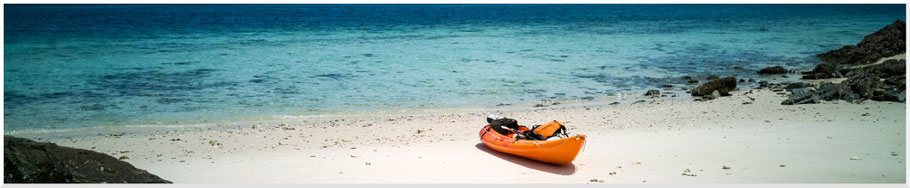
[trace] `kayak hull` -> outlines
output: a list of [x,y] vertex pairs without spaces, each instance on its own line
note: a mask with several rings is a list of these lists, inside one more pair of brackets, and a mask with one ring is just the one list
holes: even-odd
[[[497,151],[539,161],[553,164],[562,165],[571,163],[576,157],[582,148],[586,139],[585,135],[578,135],[562,139],[546,141],[526,140],[518,140],[511,137],[513,135],[503,135],[493,130],[487,124],[480,132],[480,140],[488,147]],[[521,127],[525,130],[528,128]]]

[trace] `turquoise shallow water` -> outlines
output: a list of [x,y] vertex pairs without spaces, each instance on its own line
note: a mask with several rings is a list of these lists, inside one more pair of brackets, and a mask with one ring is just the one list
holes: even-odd
[[860,41],[863,36],[904,17],[904,5],[5,5],[4,120],[6,130],[147,124],[228,120],[238,118],[317,114],[338,112],[427,108],[492,106],[501,103],[516,103],[552,99],[568,99],[622,93],[637,93],[666,84],[689,87],[679,76],[735,75],[741,78],[764,79],[753,72],[767,66],[780,65],[795,69],[809,69],[818,62],[812,55]]

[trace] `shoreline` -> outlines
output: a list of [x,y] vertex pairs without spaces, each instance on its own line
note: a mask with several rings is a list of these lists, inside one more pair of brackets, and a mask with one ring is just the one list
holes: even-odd
[[[583,97],[568,99],[552,99],[525,101],[517,103],[501,104],[469,105],[454,107],[434,108],[430,107],[422,108],[406,108],[390,110],[345,110],[327,111],[320,113],[292,115],[253,115],[218,121],[207,120],[187,121],[178,121],[174,123],[164,120],[133,124],[119,124],[54,128],[32,128],[9,130],[4,129],[4,134],[14,136],[49,135],[56,133],[79,133],[94,134],[99,132],[107,134],[149,129],[154,130],[167,130],[196,129],[200,128],[209,129],[214,127],[233,126],[245,124],[280,123],[286,121],[298,121],[310,119],[320,119],[346,117],[400,117],[417,114],[451,113],[452,114],[482,111],[516,111],[540,109],[534,105],[542,104],[549,108],[555,108],[582,105],[591,105],[610,106],[609,103],[619,102],[618,106],[626,106],[640,100],[645,100],[649,102],[664,101],[690,101],[695,98],[691,96],[686,91],[694,88],[700,84],[683,84],[668,88],[655,87],[637,90],[627,93],[593,95],[591,100]],[[800,81],[797,73],[789,73],[787,78],[780,75],[769,75],[754,77],[745,77],[741,79],[755,79],[754,82],[739,83],[736,89],[740,91],[751,89],[757,86],[759,81],[787,82]],[[668,96],[656,98],[644,96],[647,90],[659,90]],[[812,83],[829,81],[837,83],[843,79],[826,79],[802,81]],[[678,97],[669,97],[672,95],[678,95]],[[559,105],[551,105],[555,102]]]
[[[440,108],[426,108],[387,110],[350,111],[339,111],[316,114],[284,115],[251,116],[237,120],[229,120],[217,122],[191,123],[151,123],[128,125],[103,125],[82,127],[60,128],[34,128],[14,130],[7,130],[4,134],[14,136],[46,135],[51,136],[55,133],[78,133],[93,134],[98,133],[109,134],[123,132],[146,132],[150,130],[174,130],[203,128],[208,129],[220,127],[231,127],[246,124],[257,124],[280,123],[290,121],[303,121],[350,117],[362,119],[375,118],[387,118],[394,117],[399,118],[407,116],[433,114],[463,114],[480,111],[510,112],[514,111],[531,110],[543,108],[553,108],[583,105],[596,105],[605,106],[613,102],[619,102],[618,106],[626,106],[639,100],[657,101],[651,99],[657,99],[663,101],[685,101],[693,98],[683,91],[679,91],[677,87],[672,89],[680,97],[671,97],[653,98],[641,95],[645,92],[637,94],[603,95],[588,99],[565,99],[541,100],[505,105],[484,105],[488,107],[462,107]],[[548,105],[545,107],[533,107],[538,104]],[[555,102],[559,105],[551,105]]]
[[[592,178],[608,183],[838,183],[905,183],[905,103],[869,101],[859,104],[828,100],[820,104],[784,106],[778,103],[787,98],[767,89],[742,89],[731,96],[702,102],[676,100],[665,97],[636,104],[609,105],[609,100],[580,101],[539,108],[518,105],[495,108],[464,109],[454,112],[444,109],[438,111],[371,113],[354,116],[327,116],[263,122],[238,122],[228,125],[150,131],[124,132],[120,135],[89,133],[79,137],[77,133],[17,135],[44,137],[40,141],[106,153],[115,157],[129,156],[125,161],[175,183],[453,183],[461,182],[488,183],[589,183]],[[555,119],[565,122],[571,134],[586,134],[590,142],[571,165],[553,166],[493,151],[482,145],[476,135],[487,113],[495,113],[519,120],[520,124],[535,124]],[[694,177],[679,175],[688,168],[698,175]],[[625,101],[635,101],[645,97],[635,96]],[[748,97],[757,98],[747,105]]]

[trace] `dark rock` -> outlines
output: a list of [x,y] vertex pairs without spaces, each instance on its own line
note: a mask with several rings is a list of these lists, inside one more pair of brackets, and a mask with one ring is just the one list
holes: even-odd
[[824,83],[820,85],[819,86],[815,93],[821,100],[836,100],[840,98],[841,85],[839,84],[828,83]]
[[668,84],[664,84],[666,85],[662,85],[661,87],[666,88],[672,88],[675,86]]
[[814,95],[817,95],[819,99],[831,101],[832,100],[844,100],[850,102],[860,102],[866,100],[878,100],[899,101],[900,94],[895,90],[890,90],[886,91],[881,88],[882,84],[876,76],[872,75],[866,75],[850,78],[839,84],[827,83],[820,85]]
[[639,100],[634,102],[631,104],[635,104],[647,102],[644,100]]
[[705,100],[711,100],[716,99],[721,97],[721,93],[717,90],[714,90],[710,93],[712,94],[702,96],[702,99]]
[[905,21],[898,20],[893,23],[869,35],[865,36],[863,40],[856,45],[849,45],[837,50],[833,50],[825,53],[816,55],[819,59],[826,62],[842,65],[848,65],[867,64],[872,63],[883,57],[888,57],[900,54],[905,52]]
[[756,82],[756,80],[752,78],[750,78],[749,77],[748,82]]
[[537,104],[532,107],[546,107],[546,105],[542,104]]
[[881,64],[862,67],[854,70],[850,70],[846,75],[849,77],[855,76],[863,74],[873,74],[885,78],[895,76],[905,76],[906,68],[905,70],[906,64],[905,60],[892,60],[894,59],[885,61]]
[[888,91],[883,91],[880,95],[872,96],[874,97],[870,99],[872,100],[881,101],[888,101],[905,102],[905,91],[891,90],[886,90]]
[[725,78],[712,80],[695,88],[691,94],[694,96],[702,96],[707,95],[716,90],[722,95],[725,96],[729,95],[729,92],[736,88],[737,84],[737,81],[735,77],[727,77]]
[[840,98],[849,102],[856,102],[861,101],[872,98],[874,94],[874,89],[880,88],[881,84],[878,77],[874,75],[864,75],[850,78],[841,83],[842,85],[840,93]]
[[656,97],[660,95],[660,91],[658,90],[649,90],[643,95],[646,96]]
[[874,72],[879,74],[880,77],[903,76],[907,75],[906,74],[906,60],[903,59],[899,60],[895,60],[891,59],[893,60],[888,60],[878,65],[871,66]]
[[688,80],[692,80],[692,77],[690,76],[684,76],[680,78],[683,78],[681,79]]
[[108,155],[88,150],[59,146],[53,143],[41,143],[22,138],[4,136],[4,183],[11,183],[172,183],[137,167]]
[[790,97],[781,103],[783,105],[806,104],[812,104],[820,102],[820,100],[818,96],[813,93],[810,89],[806,88],[797,88],[792,90],[792,93]]
[[887,78],[883,81],[885,85],[897,86],[897,88],[904,88],[903,86],[905,83],[905,77],[897,76],[893,76],[895,77],[891,77]]
[[739,79],[739,83],[740,81],[741,83],[746,81],[743,79]]
[[827,63],[824,63],[817,65],[812,71],[808,72],[804,72],[802,73],[803,75],[802,79],[822,79],[835,78],[840,77],[840,73],[838,72],[837,67],[835,64]]
[[743,70],[744,68],[739,66],[735,66],[734,69],[737,70]]
[[697,80],[688,80],[687,82],[691,84],[696,84],[700,82]]
[[788,73],[788,70],[780,66],[776,66],[772,67],[768,67],[758,71],[758,74],[783,74]]
[[901,102],[905,102],[906,97],[906,93],[905,92],[907,91],[903,91],[899,93],[897,97],[898,100],[896,101]]
[[708,81],[718,79],[720,78],[714,75],[711,75],[707,77],[706,80],[710,80]]
[[786,85],[785,90],[793,92],[792,91],[793,89],[811,87],[815,87],[815,85],[810,83],[800,82],[796,82],[798,83],[791,83]]
[[621,103],[619,102],[611,102],[613,103],[609,103],[609,105],[617,105]]

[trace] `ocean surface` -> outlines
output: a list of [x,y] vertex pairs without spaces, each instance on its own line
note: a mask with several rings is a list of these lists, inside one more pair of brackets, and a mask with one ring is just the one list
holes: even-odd
[[[864,36],[905,17],[904,5],[4,5],[4,131],[82,127],[193,123],[347,112],[434,108],[485,107],[539,101],[642,93],[668,83],[678,88],[693,87],[678,77],[689,75],[703,80],[708,75],[771,79],[754,73],[764,67],[778,65],[793,69],[809,69],[819,62],[812,55],[859,42]],[[681,88],[674,92],[685,95]]]

